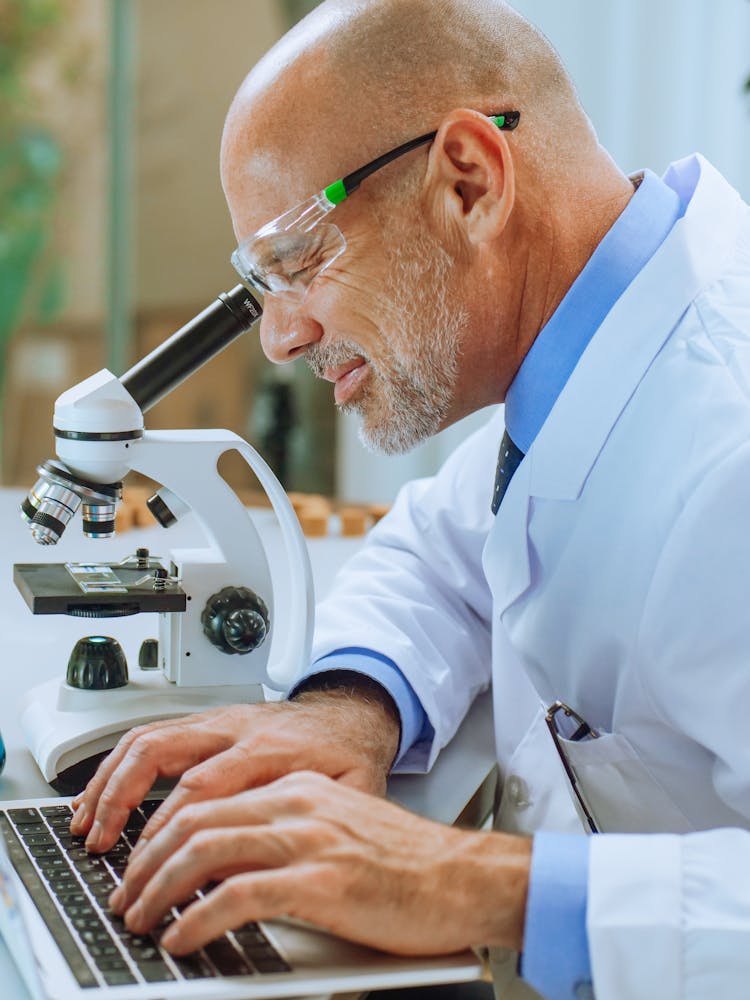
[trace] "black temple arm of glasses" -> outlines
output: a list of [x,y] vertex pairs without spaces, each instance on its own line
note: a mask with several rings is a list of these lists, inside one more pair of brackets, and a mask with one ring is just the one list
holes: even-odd
[[[363,180],[392,161],[418,147],[432,141],[436,136],[437,130],[408,141],[383,154],[362,167],[345,176],[342,181],[347,196],[357,189]],[[493,119],[503,118],[502,124],[496,123],[501,130],[512,130],[517,127],[520,117],[520,111],[506,111],[486,116]]]

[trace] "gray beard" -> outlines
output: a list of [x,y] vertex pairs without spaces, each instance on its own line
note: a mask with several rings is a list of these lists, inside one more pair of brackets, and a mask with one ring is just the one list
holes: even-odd
[[356,413],[360,418],[359,437],[365,447],[374,452],[385,454],[404,454],[438,431],[446,418],[455,395],[461,339],[468,318],[465,309],[455,310],[449,305],[452,261],[447,252],[432,239],[420,234],[411,241],[409,257],[394,256],[389,283],[392,299],[391,314],[399,318],[399,333],[392,336],[377,359],[366,357],[356,342],[344,340],[325,347],[315,345],[306,351],[306,362],[319,378],[326,368],[335,368],[357,357],[364,357],[369,366],[369,377],[358,399],[338,407],[343,414]]

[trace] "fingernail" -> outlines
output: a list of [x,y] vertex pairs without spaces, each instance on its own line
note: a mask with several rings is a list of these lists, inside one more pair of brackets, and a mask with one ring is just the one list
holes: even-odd
[[124,901],[125,895],[123,887],[118,887],[113,891],[109,897],[108,902],[109,907],[114,913],[119,914],[121,905]]
[[85,843],[87,850],[95,850],[98,846],[102,836],[102,826],[100,821],[96,820],[93,824],[86,840]]
[[87,808],[85,805],[81,805],[75,813],[71,821],[70,826],[71,832],[74,833],[79,830],[80,830],[87,816]]
[[168,949],[177,944],[179,933],[178,929],[175,924],[172,924],[162,935],[159,943]]
[[128,909],[125,915],[125,921],[127,926],[130,930],[137,931],[141,924],[143,915],[143,908],[141,902],[137,901],[133,906]]

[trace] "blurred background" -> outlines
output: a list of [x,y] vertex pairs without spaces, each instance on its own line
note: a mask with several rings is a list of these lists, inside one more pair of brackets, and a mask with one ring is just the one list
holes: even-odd
[[[240,81],[257,58],[315,3],[308,0],[0,0],[0,476],[3,484],[30,486],[37,462],[52,455],[51,417],[53,400],[63,390],[105,365],[119,375],[236,280],[228,262],[234,240],[218,176],[218,148],[225,112]],[[604,144],[628,172],[647,165],[660,172],[674,159],[700,149],[750,200],[750,1],[732,0],[517,0],[516,6],[546,33],[567,63]],[[336,416],[329,384],[316,382],[303,364],[280,369],[265,363],[256,338],[242,338],[148,414],[149,427],[228,427],[258,446],[289,490],[322,493],[349,501],[389,503],[404,480],[433,472],[461,438],[487,416],[479,413],[403,457],[372,457],[357,441],[356,422]],[[245,474],[239,466],[227,474],[240,485]]]

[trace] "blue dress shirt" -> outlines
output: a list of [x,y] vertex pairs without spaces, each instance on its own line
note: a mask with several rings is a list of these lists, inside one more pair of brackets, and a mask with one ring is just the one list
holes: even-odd
[[[645,171],[641,182],[620,217],[608,231],[529,350],[508,391],[505,403],[505,424],[511,439],[526,454],[592,337],[623,292],[652,257],[684,210],[676,193],[651,171]],[[588,839],[544,832],[535,836],[527,907],[522,976],[549,1000],[576,1000],[590,991],[591,971],[586,932],[586,905],[588,866]],[[314,663],[304,677],[340,668],[364,674],[379,682],[392,696],[401,715],[401,738],[397,762],[416,741],[432,738],[433,730],[413,689],[394,662],[376,651],[360,648],[339,649]]]

